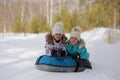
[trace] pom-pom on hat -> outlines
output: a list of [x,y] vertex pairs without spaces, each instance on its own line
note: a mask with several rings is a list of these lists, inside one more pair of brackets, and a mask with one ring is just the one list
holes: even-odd
[[56,34],[63,34],[63,32],[64,26],[62,22],[56,22],[52,30],[52,36]]
[[76,27],[73,27],[70,34],[70,38],[73,37],[78,38],[76,39],[80,40],[81,34],[81,28],[78,26],[74,26]]

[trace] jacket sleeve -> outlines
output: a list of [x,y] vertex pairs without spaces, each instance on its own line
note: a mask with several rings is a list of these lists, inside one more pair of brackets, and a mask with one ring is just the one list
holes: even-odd
[[81,59],[88,59],[89,57],[89,53],[88,53],[86,48],[84,47],[78,50],[79,55],[80,53]]
[[45,48],[46,54],[51,55],[51,51],[53,50],[53,45],[52,44],[48,44],[46,41]]

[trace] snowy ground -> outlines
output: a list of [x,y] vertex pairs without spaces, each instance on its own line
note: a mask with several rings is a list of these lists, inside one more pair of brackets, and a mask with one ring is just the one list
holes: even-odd
[[[87,70],[83,72],[79,72],[75,73],[76,72],[66,73],[59,73],[41,71],[36,69],[34,64],[36,60],[40,55],[44,54],[45,36],[45,34],[26,34],[26,36],[23,36],[23,34],[5,34],[7,35],[0,34],[0,80],[42,80],[84,80],[120,80],[120,41],[113,44],[108,44],[106,41],[106,33],[107,29],[103,28],[98,28],[91,31],[82,33],[82,37],[86,42],[86,46],[90,54],[90,60],[92,64],[93,68],[92,70]],[[65,34],[68,36],[69,38],[69,34]]]

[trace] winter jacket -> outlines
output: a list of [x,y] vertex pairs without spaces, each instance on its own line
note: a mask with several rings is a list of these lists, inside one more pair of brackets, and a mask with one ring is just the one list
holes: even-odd
[[86,48],[85,45],[84,40],[82,38],[76,45],[72,46],[72,45],[69,41],[66,47],[66,52],[67,50],[68,55],[72,55],[78,53],[80,55],[81,59],[88,59],[89,57],[89,53],[88,53]]
[[55,50],[60,49],[65,50],[65,42],[66,44],[67,37],[63,34],[61,41],[57,43],[53,38],[52,34],[50,33],[51,34],[47,34],[46,37],[46,41],[45,48],[46,54],[51,55],[51,52],[54,48]]

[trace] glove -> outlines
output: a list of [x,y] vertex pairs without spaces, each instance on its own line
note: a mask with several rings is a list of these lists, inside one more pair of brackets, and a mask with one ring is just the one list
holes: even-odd
[[66,52],[64,50],[60,49],[56,50],[52,50],[51,52],[51,55],[55,57],[65,57],[66,56]]
[[51,51],[51,55],[55,57],[58,57],[57,50],[52,49],[54,50]]
[[76,54],[74,54],[73,53],[72,58],[76,60],[80,60],[80,56],[77,52]]
[[65,57],[66,56],[66,52],[64,50],[58,49],[58,55],[61,57]]

